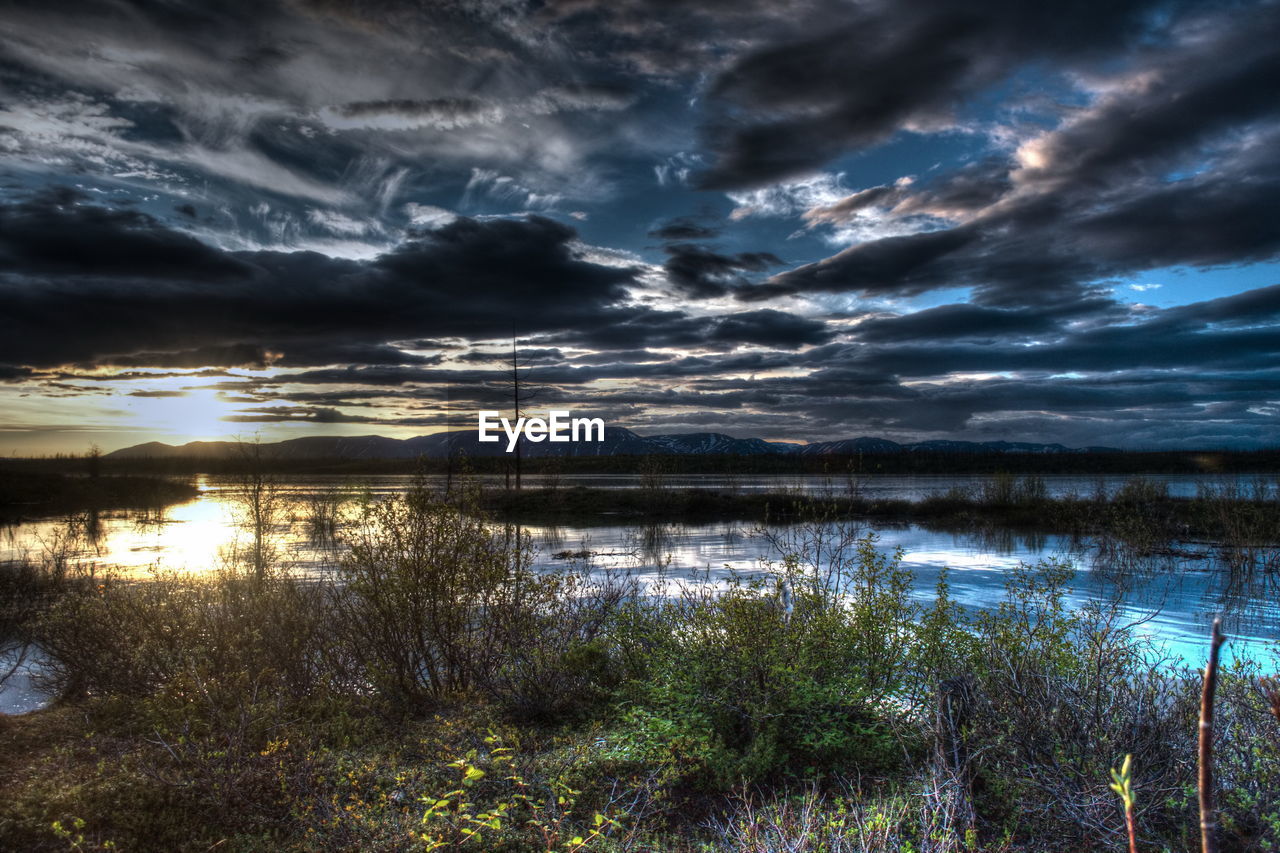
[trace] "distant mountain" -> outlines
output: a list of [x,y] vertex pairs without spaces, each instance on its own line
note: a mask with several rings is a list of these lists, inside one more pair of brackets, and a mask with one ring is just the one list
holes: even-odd
[[914,450],[937,452],[952,452],[965,453],[980,452],[985,448],[979,443],[966,441],[944,440],[929,440],[931,441],[918,442],[909,446]]
[[[1091,452],[1114,452],[1115,448],[1095,447],[1072,449],[1059,444],[996,441],[978,442],[938,440],[901,444],[883,438],[865,437],[805,444],[766,441],[758,438],[737,438],[720,433],[706,432],[641,436],[623,427],[606,427],[603,442],[568,442],[560,443],[520,441],[523,458],[669,454],[674,455],[767,455],[772,454],[829,455],[884,454],[911,452],[958,453],[1043,454]],[[396,440],[380,436],[307,437],[260,445],[261,454],[271,459],[383,459],[444,458],[451,453],[473,457],[505,456],[508,440],[481,443],[475,430],[463,430]],[[152,442],[114,451],[104,457],[117,459],[168,458],[234,459],[245,451],[238,442],[219,441],[215,442],[192,442],[178,446]]]
[[644,440],[666,453],[682,455],[760,455],[787,452],[775,444],[756,438],[740,439],[719,433],[683,433],[678,434],[651,436]]
[[[1050,453],[1086,452],[1069,448],[1059,444],[1046,444],[998,441],[980,443],[963,441],[935,440],[904,445],[904,449],[917,451],[976,453],[992,452],[1005,453],[1031,453],[1035,454]],[[1111,451],[1111,448],[1088,448],[1094,451]]]
[[890,440],[865,436],[857,438],[826,442],[814,443],[800,446],[795,452],[804,455],[845,455],[889,453],[902,452],[904,446]]
[[[604,441],[551,443],[546,441],[534,442],[522,438],[520,445],[522,458],[538,458],[552,456],[603,456],[644,455],[662,451],[646,439],[628,429],[620,427],[605,427]],[[444,458],[451,452],[471,457],[505,456],[508,443],[506,436],[500,433],[499,442],[480,442],[478,431],[464,430],[406,439],[404,443],[412,448],[411,456],[425,455],[430,458]]]
[[[376,436],[342,437],[316,436],[262,444],[260,449],[264,456],[275,459],[311,459],[322,458],[345,459],[361,459],[416,458],[420,453],[410,444],[423,439],[400,440]],[[248,451],[241,443],[229,441],[193,442],[177,446],[153,442],[122,449],[105,455],[104,458],[169,458],[234,459]]]

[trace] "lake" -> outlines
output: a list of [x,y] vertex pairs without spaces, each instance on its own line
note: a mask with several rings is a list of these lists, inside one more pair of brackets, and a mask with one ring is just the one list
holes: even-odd
[[[946,568],[952,597],[973,611],[997,605],[1011,567],[1047,558],[1069,561],[1078,568],[1070,603],[1117,602],[1121,614],[1191,665],[1202,663],[1210,622],[1219,613],[1232,640],[1223,655],[1269,655],[1280,637],[1280,577],[1243,578],[1219,568],[1210,543],[1175,543],[1173,551],[1120,571],[1113,556],[1095,542],[1050,535],[983,535],[932,530],[917,524],[873,524],[859,530],[877,535],[879,549],[902,552],[903,564],[912,570],[917,598],[932,600],[940,573]],[[231,484],[214,478],[199,478],[200,498],[158,512],[123,511],[31,522],[0,529],[0,561],[59,554],[119,575],[144,577],[153,569],[200,573],[232,560],[251,540],[240,524]],[[535,566],[544,569],[566,565],[565,552],[590,552],[592,566],[649,581],[657,576],[661,566],[672,579],[708,573],[714,581],[732,571],[753,572],[781,554],[753,523],[724,522],[711,524],[604,524],[524,527],[536,547]],[[337,493],[354,500],[361,494],[377,499],[406,490],[412,481],[408,475],[360,477],[291,477],[279,483],[287,508],[272,533],[285,565],[298,575],[315,576],[331,573],[341,552],[333,541],[313,538],[307,519],[310,500]],[[670,477],[664,485],[792,494],[846,494],[850,483],[822,477],[679,477]],[[979,481],[955,477],[875,477],[852,485],[865,497],[917,499],[953,488],[974,488]],[[1114,492],[1127,478],[1045,477],[1050,496],[1091,495],[1100,490]],[[1172,495],[1192,496],[1202,483],[1219,486],[1249,478],[1147,477],[1165,484]],[[559,476],[558,486],[585,485],[600,488],[635,488],[638,478],[612,475]],[[0,691],[0,710],[23,710],[33,701],[27,683],[19,676]],[[529,476],[524,481],[532,488],[546,483],[547,477]]]

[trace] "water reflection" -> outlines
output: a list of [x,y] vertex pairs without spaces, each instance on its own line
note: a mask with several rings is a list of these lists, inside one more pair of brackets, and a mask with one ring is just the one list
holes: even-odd
[[39,649],[26,646],[11,646],[0,650],[0,715],[10,715],[26,713],[39,709],[48,704],[49,697],[38,685],[38,678],[41,673],[43,657]]
[[[1196,661],[1213,614],[1224,612],[1228,631],[1238,637],[1229,651],[1257,653],[1280,636],[1280,577],[1274,548],[1227,552],[1211,543],[1175,542],[1144,551],[1107,538],[1080,538],[1010,530],[950,532],[908,524],[874,524],[856,531],[877,533],[881,550],[898,551],[915,576],[915,596],[930,600],[944,567],[956,602],[971,609],[991,608],[1000,599],[1008,571],[1020,563],[1048,558],[1067,561],[1080,568],[1071,604],[1118,601],[1125,618],[1148,621],[1143,627],[1169,644],[1171,651]],[[4,529],[0,535],[0,560],[30,559],[85,563],[120,574],[142,576],[155,568],[202,573],[241,557],[253,543],[238,519],[231,483],[204,478],[201,498],[163,510],[109,512],[42,521]],[[579,527],[566,525],[525,527],[536,547],[535,562],[540,569],[563,566],[567,560],[589,559],[598,569],[627,573],[645,582],[663,575],[686,577],[694,570],[722,582],[729,572],[755,572],[781,557],[786,538],[803,532],[800,528],[780,529],[772,538],[750,523],[721,522],[695,525],[664,523]],[[402,491],[410,483],[407,476],[373,477],[355,484],[342,478],[293,478],[282,483],[285,510],[278,513],[268,533],[286,568],[302,576],[332,573],[341,553],[342,518],[362,503]],[[892,496],[955,485],[955,478],[881,478],[858,486],[865,491],[899,489]],[[1051,494],[1072,486],[1085,492],[1098,486],[1096,478],[1049,478]],[[743,492],[777,485],[777,478],[736,478],[731,485]],[[788,478],[790,488],[816,489],[823,478]],[[625,482],[627,478],[561,476],[561,487],[583,480]],[[1173,493],[1195,493],[1194,480],[1169,483]]]

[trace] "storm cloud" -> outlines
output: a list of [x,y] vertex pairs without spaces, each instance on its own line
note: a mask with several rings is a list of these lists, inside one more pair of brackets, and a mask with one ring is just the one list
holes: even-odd
[[851,437],[1007,439],[1159,447],[1274,445],[1280,414],[1280,60],[1280,7],[1263,0],[1223,3],[1116,0],[1051,4],[794,0],[592,0],[339,3],[328,0],[50,4],[22,1],[0,11],[0,428],[24,449],[67,449],[81,427],[144,439],[165,438],[126,406],[204,406],[210,420],[284,436],[378,430],[401,437],[443,428],[445,407],[501,406],[513,346],[545,403],[578,408],[643,431],[704,430],[795,440]]

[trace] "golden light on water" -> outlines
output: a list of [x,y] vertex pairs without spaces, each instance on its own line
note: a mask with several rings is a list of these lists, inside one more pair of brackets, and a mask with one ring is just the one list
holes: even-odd
[[[69,561],[128,578],[142,577],[154,572],[202,573],[232,567],[250,548],[253,536],[246,528],[232,487],[207,476],[196,480],[202,496],[190,501],[173,505],[156,514],[131,511],[107,512],[96,519],[96,537],[92,521],[85,516],[29,522],[5,530],[0,542],[0,560],[29,559],[39,561],[53,556],[60,549],[69,549]],[[313,563],[317,556],[307,540],[302,507],[292,495],[284,503],[270,534],[285,567],[297,559]]]
[[28,558],[38,560],[61,548],[75,548],[77,563],[92,564],[120,576],[139,576],[155,569],[184,572],[202,572],[220,568],[229,560],[238,543],[243,545],[245,534],[238,526],[232,501],[221,499],[203,498],[169,507],[158,518],[130,517],[125,514],[109,514],[99,520],[99,535],[95,539],[82,519],[71,526],[63,519],[24,524],[19,534],[0,544],[0,560]]

